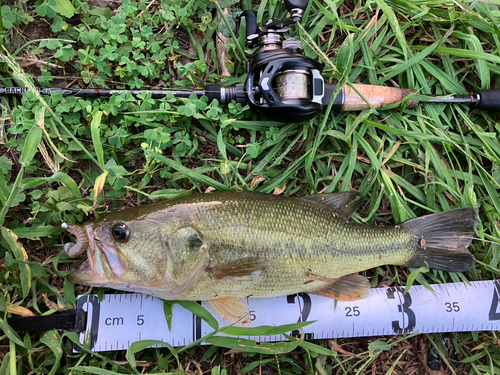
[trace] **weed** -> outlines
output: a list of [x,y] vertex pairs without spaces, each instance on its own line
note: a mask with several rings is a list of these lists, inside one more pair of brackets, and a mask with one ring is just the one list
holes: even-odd
[[[65,255],[61,246],[68,240],[59,228],[60,222],[79,223],[121,208],[212,189],[221,190],[252,190],[289,196],[357,189],[366,201],[355,220],[371,224],[398,223],[428,213],[460,207],[479,208],[480,222],[472,251],[478,261],[471,272],[460,274],[382,266],[368,272],[373,286],[445,283],[498,278],[500,257],[500,160],[498,115],[463,106],[423,104],[414,109],[387,108],[356,113],[330,112],[302,124],[285,124],[256,117],[246,105],[232,103],[224,107],[193,96],[181,99],[168,96],[162,99],[118,93],[109,98],[82,98],[28,93],[20,99],[0,99],[2,114],[0,121],[0,222],[2,227],[0,245],[0,310],[12,312],[24,309],[40,315],[75,306],[76,295],[91,292],[64,279],[75,262]],[[159,88],[194,89],[221,80],[218,67],[225,63],[233,76],[224,84],[242,83],[245,79],[244,37],[237,35],[237,17],[243,8],[255,7],[258,20],[285,17],[286,11],[281,1],[260,2],[171,0],[110,2],[70,0],[38,0],[34,2],[6,2],[1,9],[8,50],[0,55],[5,85],[133,89]],[[497,2],[376,0],[372,1],[311,2],[300,27],[292,27],[291,34],[303,41],[304,54],[325,64],[325,78],[343,83],[363,83],[414,88],[423,95],[461,94],[500,86],[499,25],[500,8]],[[429,335],[317,342],[291,341],[252,351],[252,343],[243,341],[245,353],[234,356],[219,347],[242,349],[232,338],[205,338],[216,347],[145,349],[153,343],[137,343],[127,352],[70,354],[76,334],[51,332],[23,337],[9,329],[2,315],[0,326],[3,330],[0,373],[149,373],[214,369],[213,373],[235,372],[248,373],[266,367],[277,373],[410,373],[423,373],[420,359],[431,345],[446,358],[444,365],[450,373],[499,373],[500,363],[496,333],[451,333],[450,340],[458,356],[458,363],[444,355],[439,338]],[[216,61],[216,39],[218,30],[230,38],[227,44],[229,61]],[[221,15],[225,6],[233,7],[230,15]]]

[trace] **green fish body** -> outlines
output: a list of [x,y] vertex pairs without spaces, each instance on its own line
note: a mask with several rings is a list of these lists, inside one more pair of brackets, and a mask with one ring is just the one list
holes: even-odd
[[[299,198],[292,198],[249,192],[199,194],[160,202],[110,214],[101,220],[81,226],[66,226],[69,231],[77,236],[77,245],[65,247],[71,257],[87,251],[88,259],[71,277],[72,282],[123,290],[147,293],[167,300],[211,300],[216,311],[230,320],[239,320],[245,311],[238,299],[245,297],[272,297],[304,292],[314,293],[337,299],[360,299],[369,289],[368,280],[354,273],[386,264],[419,267],[426,264],[430,267],[448,271],[465,271],[472,266],[474,258],[466,249],[471,241],[477,221],[473,209],[460,209],[434,214],[408,221],[400,225],[380,227],[363,225],[347,221],[361,202],[357,193],[322,194]],[[236,310],[234,316],[226,310]]]

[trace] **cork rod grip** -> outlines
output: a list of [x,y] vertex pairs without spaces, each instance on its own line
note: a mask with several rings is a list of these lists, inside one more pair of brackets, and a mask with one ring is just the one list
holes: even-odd
[[[379,108],[384,105],[388,105],[400,102],[409,94],[415,92],[415,90],[409,89],[402,89],[389,87],[361,84],[352,84],[374,108]],[[370,108],[365,101],[350,87],[347,85],[343,87],[344,93],[344,103],[341,111],[357,111]],[[417,100],[410,100],[407,105],[407,108],[413,108],[417,106],[418,102]]]

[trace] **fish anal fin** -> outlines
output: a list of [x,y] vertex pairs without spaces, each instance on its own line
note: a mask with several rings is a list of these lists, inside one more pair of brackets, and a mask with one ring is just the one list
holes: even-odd
[[245,303],[243,298],[231,297],[226,297],[224,298],[216,299],[208,301],[210,305],[215,311],[218,314],[224,319],[232,323],[235,323],[240,326],[249,326],[251,322],[251,319],[248,305]]
[[368,293],[370,286],[368,279],[360,275],[355,274],[344,276],[338,279],[332,279],[334,281],[328,285],[311,293],[321,296],[342,301],[351,301],[361,299]]
[[331,208],[333,213],[343,220],[347,220],[351,218],[354,214],[356,210],[360,205],[362,201],[360,194],[354,191],[346,192],[324,194],[318,194],[306,196],[300,199],[304,199],[326,205]]
[[265,259],[258,257],[251,257],[247,258],[244,258],[218,265],[214,266],[207,267],[206,271],[212,275],[214,279],[218,280],[226,278],[235,278],[252,276],[256,276],[265,269]]

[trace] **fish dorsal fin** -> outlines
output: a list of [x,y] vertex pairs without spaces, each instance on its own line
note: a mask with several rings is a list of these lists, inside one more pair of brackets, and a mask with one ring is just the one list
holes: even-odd
[[347,275],[335,280],[329,285],[311,293],[322,296],[341,301],[351,301],[360,299],[368,293],[370,287],[368,279],[363,276],[356,274]]
[[188,279],[193,282],[193,276],[192,271],[197,268],[199,277],[208,261],[208,253],[209,245],[195,227],[188,226],[179,229],[174,234],[167,242],[168,250],[168,273],[172,279],[179,285],[185,283]]
[[301,198],[311,201],[326,205],[331,209],[333,213],[337,214],[340,219],[345,220],[349,220],[353,215],[362,202],[360,194],[354,191],[345,192],[326,194],[316,194],[303,197]]
[[251,322],[251,318],[249,312],[249,306],[245,303],[243,298],[230,297],[227,297],[208,301],[212,308],[224,319],[232,323],[242,326],[249,326]]
[[265,259],[258,257],[247,257],[249,258],[244,258],[218,265],[217,266],[207,267],[206,271],[212,275],[214,279],[218,280],[226,278],[238,278],[252,276],[258,276],[262,271],[265,267]]

